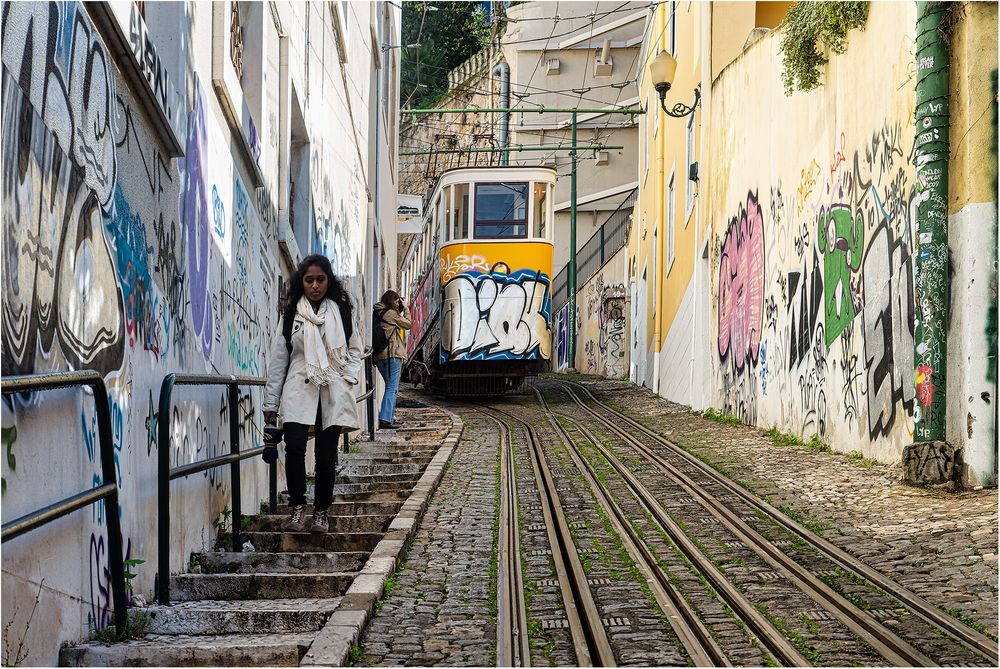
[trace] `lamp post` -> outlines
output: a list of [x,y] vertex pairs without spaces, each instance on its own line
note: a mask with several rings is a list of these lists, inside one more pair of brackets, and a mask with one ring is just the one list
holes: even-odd
[[650,64],[649,69],[652,82],[658,95],[661,108],[663,112],[672,117],[681,118],[694,112],[700,102],[700,87],[695,87],[694,91],[695,97],[694,102],[691,107],[677,102],[671,109],[667,109],[665,102],[665,96],[672,86],[677,64],[676,60],[668,51],[661,51]]

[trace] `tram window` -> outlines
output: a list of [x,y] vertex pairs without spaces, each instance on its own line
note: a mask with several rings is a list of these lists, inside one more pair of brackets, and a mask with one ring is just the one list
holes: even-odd
[[452,225],[452,220],[449,216],[450,212],[451,186],[447,186],[443,189],[436,205],[437,209],[437,214],[442,226],[446,229],[448,239],[453,240],[458,238],[458,230]]
[[453,201],[454,213],[454,224],[457,231],[456,236],[464,239],[469,237],[469,183],[462,183],[454,186],[454,197]]
[[440,205],[442,201],[441,195],[439,195],[433,206],[432,215],[435,220],[435,225],[439,226],[444,235],[442,241],[446,242],[450,240],[451,236],[451,229],[442,213]]
[[534,236],[540,238],[544,238],[546,229],[546,220],[548,211],[547,200],[548,189],[546,183],[542,182],[535,182],[533,185],[533,206]]
[[476,238],[525,238],[527,234],[527,209],[528,187],[527,183],[492,183],[492,184],[476,184],[475,233]]

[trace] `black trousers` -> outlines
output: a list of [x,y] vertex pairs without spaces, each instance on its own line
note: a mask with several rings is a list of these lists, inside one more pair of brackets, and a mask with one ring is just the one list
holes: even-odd
[[[323,431],[321,401],[317,408],[315,427],[315,510],[324,510],[331,506],[340,427],[335,425]],[[284,424],[284,434],[286,458],[286,480],[291,506],[306,504],[306,480],[305,457],[309,425],[291,422]]]

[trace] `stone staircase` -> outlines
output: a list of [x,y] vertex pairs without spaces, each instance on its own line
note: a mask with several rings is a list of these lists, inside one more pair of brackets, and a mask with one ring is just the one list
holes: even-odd
[[[437,409],[400,410],[404,429],[377,433],[376,441],[355,443],[350,454],[341,454],[328,534],[292,533],[281,530],[290,512],[286,502],[278,506],[279,515],[252,515],[242,537],[252,543],[256,552],[203,552],[191,556],[197,571],[171,577],[171,605],[146,607],[150,620],[145,638],[118,643],[89,642],[61,649],[60,663],[65,666],[297,666],[301,662],[342,663],[351,643],[344,641],[343,619],[360,628],[345,630],[350,640],[356,638],[367,618],[442,473],[444,464],[462,429],[456,416]],[[336,625],[330,622],[340,610]]]

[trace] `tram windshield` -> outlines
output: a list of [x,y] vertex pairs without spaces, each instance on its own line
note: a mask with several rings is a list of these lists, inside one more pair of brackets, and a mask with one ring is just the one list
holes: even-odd
[[475,238],[527,238],[528,183],[476,183],[475,202]]

